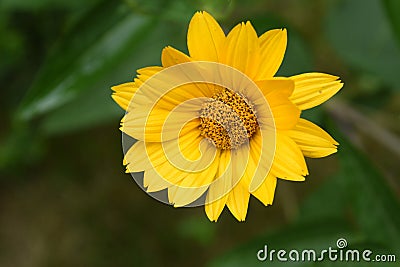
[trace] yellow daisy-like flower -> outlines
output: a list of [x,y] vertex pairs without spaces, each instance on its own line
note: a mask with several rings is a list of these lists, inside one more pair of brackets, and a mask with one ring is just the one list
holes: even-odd
[[189,205],[204,197],[205,211],[210,221],[216,221],[226,205],[234,216],[240,221],[245,221],[250,195],[254,196],[267,206],[272,204],[278,178],[295,181],[303,181],[308,172],[304,156],[313,158],[324,157],[336,152],[338,143],[327,133],[315,124],[300,117],[302,111],[319,105],[338,92],[343,86],[338,77],[322,73],[306,73],[286,78],[274,77],[282,62],[287,44],[286,29],[275,29],[258,36],[250,22],[238,24],[226,35],[211,15],[205,12],[196,12],[190,23],[187,36],[189,56],[171,47],[166,47],[162,52],[162,66],[139,69],[135,81],[114,86],[113,99],[127,112],[122,121],[121,131],[138,140],[127,152],[123,161],[129,173],[144,171],[143,184],[148,193],[168,189],[168,202],[177,207]]

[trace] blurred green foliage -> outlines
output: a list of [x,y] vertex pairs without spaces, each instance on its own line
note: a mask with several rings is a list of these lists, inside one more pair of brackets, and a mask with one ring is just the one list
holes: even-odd
[[[300,0],[271,1],[197,0],[134,0],[116,1],[2,0],[0,4],[0,78],[3,86],[0,107],[2,126],[0,130],[0,185],[0,266],[258,266],[266,263],[257,262],[256,252],[266,244],[274,248],[306,248],[323,249],[334,245],[338,237],[346,237],[351,247],[369,248],[382,253],[396,253],[400,251],[399,181],[400,89],[397,79],[400,68],[400,6],[397,0]],[[260,34],[271,28],[287,28],[289,37],[287,52],[279,74],[285,76],[312,71],[328,72],[340,76],[345,83],[344,89],[326,105],[304,112],[303,116],[328,129],[341,145],[337,154],[328,158],[309,161],[311,175],[304,184],[279,182],[275,204],[267,209],[252,199],[247,222],[238,225],[230,215],[223,214],[218,224],[208,223],[201,209],[171,209],[151,199],[123,174],[121,145],[118,124],[123,113],[112,100],[110,86],[133,79],[136,69],[150,65],[160,65],[160,50],[168,44],[186,52],[186,32],[189,19],[197,9],[213,13],[226,31],[240,21],[250,20]],[[359,264],[342,262],[337,266],[364,266]],[[339,102],[352,112],[342,114]],[[318,266],[312,263],[300,262],[297,266]],[[317,265],[330,266],[334,263],[324,262]]]
[[331,9],[326,18],[327,34],[332,45],[343,60],[351,66],[358,69],[366,75],[373,76],[381,83],[389,86],[397,91],[397,75],[400,68],[400,49],[396,42],[396,38],[391,28],[390,22],[387,18],[384,8],[380,1],[372,1],[356,0],[354,1],[343,1]]

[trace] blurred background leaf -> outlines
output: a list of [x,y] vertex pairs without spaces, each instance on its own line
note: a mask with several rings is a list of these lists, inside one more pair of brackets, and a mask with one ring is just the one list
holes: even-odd
[[[395,90],[399,89],[397,80],[398,72],[400,68],[400,49],[396,41],[396,37],[393,32],[383,6],[383,2],[378,0],[356,0],[354,1],[337,1],[334,6],[329,12],[326,18],[327,35],[334,48],[339,56],[352,67],[358,69],[367,76],[372,75],[376,76],[382,84],[388,85]],[[375,86],[374,88],[380,88]]]
[[108,74],[127,54],[135,51],[135,46],[142,38],[142,34],[150,29],[152,23],[150,18],[135,16],[130,16],[130,9],[126,7],[112,8],[116,5],[105,1],[82,17],[62,40],[60,40],[57,47],[42,68],[40,73],[34,84],[22,102],[20,111],[22,119],[30,119],[38,115],[51,111],[74,98],[81,92],[92,88]]
[[393,0],[384,0],[384,5],[388,14],[388,17],[391,22],[392,27],[397,37],[397,39],[400,43],[400,18],[398,15],[400,11],[400,5],[399,1]]

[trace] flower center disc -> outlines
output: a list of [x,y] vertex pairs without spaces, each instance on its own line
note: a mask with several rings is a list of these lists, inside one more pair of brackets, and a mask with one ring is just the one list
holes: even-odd
[[248,141],[251,136],[257,131],[258,125],[255,112],[251,103],[242,95],[228,89],[224,89],[214,95],[204,103],[200,112],[200,125],[201,135],[212,141],[217,148],[226,149],[236,149],[244,143]]

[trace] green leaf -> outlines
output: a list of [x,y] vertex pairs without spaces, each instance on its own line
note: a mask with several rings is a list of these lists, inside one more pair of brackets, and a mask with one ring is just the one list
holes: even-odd
[[400,250],[400,203],[384,178],[371,164],[365,156],[356,150],[344,139],[339,139],[340,147],[339,155],[341,167],[341,173],[335,178],[341,179],[347,188],[349,205],[353,208],[355,217],[360,228],[370,239],[379,242],[397,250]]
[[[125,51],[125,57],[118,62],[113,69],[103,74],[103,76],[87,88],[76,94],[75,99],[49,113],[44,116],[41,127],[45,134],[62,134],[68,132],[90,127],[114,120],[117,128],[118,122],[118,118],[122,116],[123,112],[121,108],[111,99],[111,86],[117,84],[130,80],[136,73],[137,69],[150,65],[159,65],[161,50],[168,43],[172,43],[174,36],[179,36],[176,31],[161,22],[157,22],[146,34],[143,34],[140,40]],[[182,42],[185,40],[182,35]],[[180,26],[176,28],[180,31]]]
[[115,122],[116,130],[118,127],[118,117],[120,117],[123,112],[110,97],[110,89],[103,85],[102,87],[96,88],[86,91],[78,96],[75,100],[70,102],[54,111],[47,114],[40,123],[41,131],[46,135],[53,135],[64,134],[78,130],[86,129],[101,124],[105,122],[114,120]]
[[400,15],[399,17],[400,11],[400,1],[396,0],[383,0],[384,5],[387,13],[392,25],[392,27],[395,33],[400,45]]
[[66,35],[60,40],[59,44],[49,56],[47,61],[41,69],[37,79],[22,102],[18,117],[27,120],[50,111],[74,99],[78,93],[89,89],[104,77],[108,72],[112,71],[127,54],[134,50],[142,37],[154,24],[154,20],[148,17],[132,14],[126,6],[115,6],[115,3],[106,2],[91,11]]
[[364,72],[364,75],[372,75],[378,77],[383,84],[390,85],[394,89],[398,88],[398,71],[400,68],[400,48],[396,45],[396,40],[382,6],[383,1],[375,0],[353,0],[351,1],[337,1],[335,6],[330,10],[326,20],[326,29],[327,35],[332,45],[336,52],[346,63],[355,68]]

